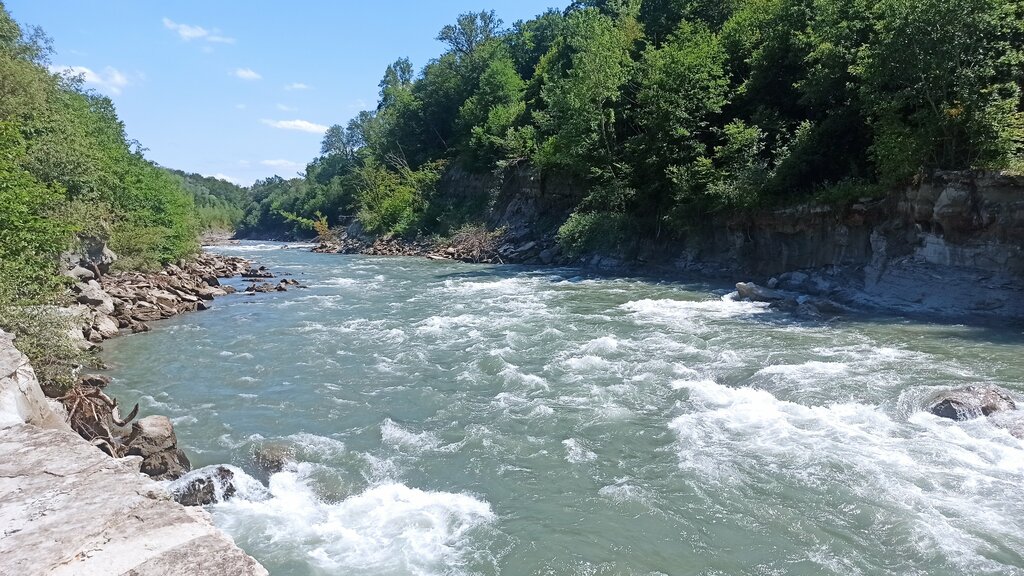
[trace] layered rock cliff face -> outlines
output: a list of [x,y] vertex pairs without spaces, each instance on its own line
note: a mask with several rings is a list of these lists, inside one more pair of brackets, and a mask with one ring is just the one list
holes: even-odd
[[72,431],[44,397],[29,362],[14,346],[10,336],[0,331],[0,529],[0,575],[34,576],[53,575],[97,576],[218,575],[249,576],[267,575],[265,568],[234,545],[231,539],[213,526],[207,513],[197,508],[188,509],[170,500],[165,488],[138,472],[142,457],[112,459]]
[[[855,306],[958,317],[971,316],[1024,319],[1024,176],[998,172],[941,172],[881,199],[866,200],[845,206],[806,205],[738,217],[715,219],[688,233],[682,241],[632,246],[617,254],[593,254],[578,262],[613,271],[679,270],[734,279],[779,280],[784,288],[830,298]],[[492,199],[487,223],[494,228],[506,227],[512,245],[530,245],[532,252],[517,260],[541,264],[535,256],[554,244],[557,230],[586,191],[564,178],[542,177],[525,166],[500,181],[452,170],[442,181],[442,190],[454,200],[484,196]]]

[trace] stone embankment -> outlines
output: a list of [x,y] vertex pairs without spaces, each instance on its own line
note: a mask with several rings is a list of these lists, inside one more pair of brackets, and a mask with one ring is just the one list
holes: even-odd
[[[10,335],[0,332],[0,530],[0,575],[21,576],[196,575],[263,576],[268,572],[211,523],[209,515],[200,508],[186,508],[171,500],[165,488],[140,472],[147,458],[142,454],[112,459],[71,430],[64,418],[62,404],[45,398],[27,358],[15,349]],[[164,433],[147,424],[142,424],[144,435]]]

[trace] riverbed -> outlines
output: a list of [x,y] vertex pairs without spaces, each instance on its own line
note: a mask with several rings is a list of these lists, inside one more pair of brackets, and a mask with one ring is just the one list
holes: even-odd
[[[928,396],[946,387],[987,382],[1024,394],[1024,336],[1020,329],[969,326],[866,315],[810,320],[730,298],[731,287],[714,283],[598,277],[573,269],[474,265],[409,258],[321,255],[272,243],[247,243],[213,250],[248,257],[309,287],[285,292],[219,298],[213,310],[157,323],[152,332],[108,341],[104,358],[112,367],[111,395],[173,418],[179,440],[196,466],[231,464],[242,478],[241,497],[208,507],[217,524],[276,576],[318,574],[373,575],[847,575],[1024,574],[1024,443],[985,419],[960,423],[934,417],[923,409]],[[253,452],[266,444],[293,448],[297,462],[268,477],[253,464]]]

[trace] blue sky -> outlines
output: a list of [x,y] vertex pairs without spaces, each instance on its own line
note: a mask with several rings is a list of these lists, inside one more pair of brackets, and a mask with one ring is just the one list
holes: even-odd
[[441,2],[382,0],[366,2],[320,0],[303,2],[182,0],[171,2],[131,0],[6,0],[5,5],[19,23],[41,26],[54,40],[53,66],[70,67],[85,75],[89,87],[112,97],[130,136],[148,148],[147,157],[165,166],[222,177],[244,184],[271,175],[292,176],[318,153],[322,127],[345,122],[361,110],[376,106],[378,83],[388,63],[407,55],[419,69],[443,50],[435,38],[439,30],[463,12],[494,8],[506,24],[535,16],[549,7],[564,8],[568,0],[456,0]]

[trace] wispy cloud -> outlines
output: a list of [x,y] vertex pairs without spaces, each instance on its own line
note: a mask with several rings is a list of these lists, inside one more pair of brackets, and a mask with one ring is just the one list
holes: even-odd
[[239,110],[243,110],[247,109],[247,105],[243,103],[240,103],[235,105],[235,108]]
[[304,83],[298,82],[294,82],[296,83],[287,84],[284,88],[289,91],[308,90],[312,87]]
[[322,134],[326,132],[328,128],[327,126],[318,124],[304,120],[299,119],[293,120],[281,120],[277,121],[273,120],[264,119],[260,121],[266,125],[279,129],[299,131],[318,134]]
[[217,179],[226,181],[235,184],[240,184],[241,181],[239,179],[226,175],[222,173],[218,173],[214,174],[206,174],[203,176],[211,177]]
[[229,44],[234,44],[236,40],[234,38],[223,35],[216,29],[209,30],[200,26],[177,23],[166,17],[162,21],[166,28],[177,33],[183,41],[201,40],[212,43]]
[[262,79],[262,76],[260,74],[249,68],[238,68],[231,73],[238,78],[245,80],[253,81]]
[[276,106],[277,109],[286,112],[293,112],[297,111],[297,108],[283,104],[278,103]]
[[86,84],[94,86],[99,90],[114,95],[120,95],[123,89],[130,84],[129,78],[121,71],[109,66],[102,71],[96,71],[83,66],[50,66],[50,71],[54,73],[81,77]]
[[261,165],[277,169],[295,169],[301,167],[301,163],[283,159],[272,159],[270,160],[262,160],[260,163]]

